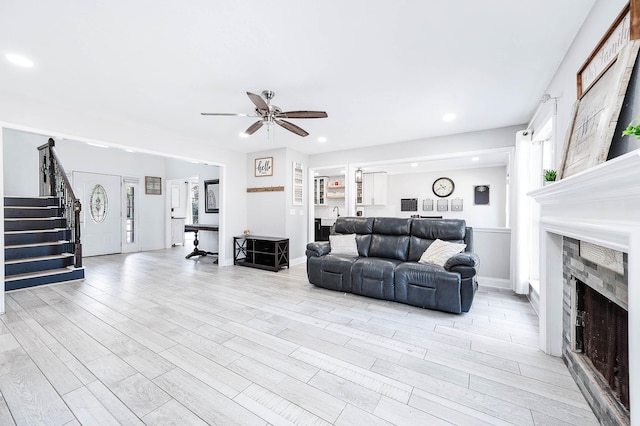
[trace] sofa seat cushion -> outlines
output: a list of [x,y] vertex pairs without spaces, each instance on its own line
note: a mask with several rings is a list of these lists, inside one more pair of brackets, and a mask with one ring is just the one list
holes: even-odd
[[395,301],[420,307],[458,313],[461,313],[461,299],[460,294],[461,278],[458,273],[449,272],[440,266],[415,262],[406,262],[399,265],[395,271]]
[[403,262],[395,259],[375,258],[359,258],[354,264],[351,272],[352,292],[354,293],[387,300],[394,300],[394,269]]
[[347,292],[352,292],[351,268],[358,258],[359,257],[354,256],[329,254],[322,257],[322,262],[320,266],[319,286],[330,289]]

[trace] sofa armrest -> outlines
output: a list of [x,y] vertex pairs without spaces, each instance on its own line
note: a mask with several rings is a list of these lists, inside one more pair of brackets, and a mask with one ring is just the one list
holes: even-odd
[[460,273],[462,278],[469,278],[474,276],[477,274],[479,266],[479,257],[474,253],[468,252],[464,252],[455,255],[448,259],[445,264],[444,267],[447,271]]
[[329,253],[331,249],[329,242],[324,241],[322,242],[313,242],[307,244],[306,251],[307,257],[320,257]]

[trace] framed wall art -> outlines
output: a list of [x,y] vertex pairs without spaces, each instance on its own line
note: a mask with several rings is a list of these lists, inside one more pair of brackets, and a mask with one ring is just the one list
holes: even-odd
[[162,181],[161,177],[145,176],[145,194],[156,195],[162,195]]
[[256,158],[254,161],[254,176],[257,177],[273,176],[273,157],[264,157],[262,158]]
[[474,205],[490,205],[490,185],[474,185]]
[[220,204],[219,183],[219,179],[215,179],[213,180],[208,180],[204,181],[205,203],[205,213],[219,213]]

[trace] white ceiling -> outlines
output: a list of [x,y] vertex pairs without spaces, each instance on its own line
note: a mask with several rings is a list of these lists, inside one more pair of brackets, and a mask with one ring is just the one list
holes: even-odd
[[[545,89],[595,0],[463,0],[451,1],[419,0],[385,0],[315,1],[283,0],[261,1],[182,0],[93,1],[73,0],[7,0],[0,3],[0,95],[6,93],[119,122],[130,122],[190,139],[206,140],[214,146],[245,152],[285,146],[311,154],[526,123],[532,116]],[[329,119],[291,120],[311,133],[304,139],[277,127],[274,145],[266,146],[265,128],[246,140],[237,136],[256,119],[241,117],[202,117],[199,112],[254,112],[245,91],[260,93],[264,88],[277,92],[273,103],[285,110],[327,110]],[[10,51],[32,58],[36,66],[21,70],[3,58]],[[441,118],[445,112],[457,113],[457,121],[445,124]],[[316,141],[321,135],[329,139],[322,145]]]

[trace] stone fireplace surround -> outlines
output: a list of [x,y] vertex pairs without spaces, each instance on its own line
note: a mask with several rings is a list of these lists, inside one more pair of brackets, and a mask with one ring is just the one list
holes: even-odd
[[563,332],[563,237],[569,237],[628,253],[628,274],[629,368],[631,424],[640,423],[640,332],[640,276],[640,151],[634,151],[534,191],[528,194],[540,204],[540,304],[539,315],[540,329],[539,346],[544,352],[558,357],[562,356]]

